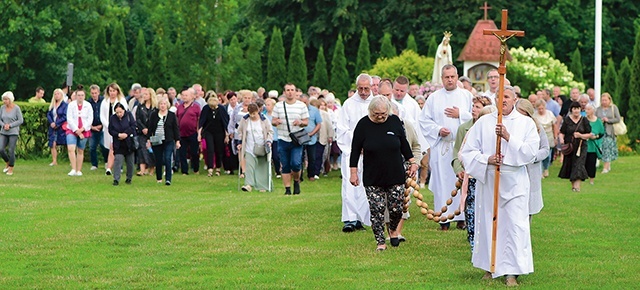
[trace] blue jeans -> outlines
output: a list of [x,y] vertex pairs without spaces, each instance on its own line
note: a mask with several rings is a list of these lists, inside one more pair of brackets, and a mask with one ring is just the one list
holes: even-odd
[[549,167],[551,163],[552,157],[553,156],[555,147],[552,147],[548,156],[543,160],[542,161],[542,168],[543,170],[547,170]]
[[303,146],[295,145],[291,142],[287,142],[282,140],[278,140],[278,152],[280,160],[282,166],[281,171],[284,174],[289,174],[293,171],[294,172],[298,172],[301,170]]
[[92,166],[98,166],[98,147],[105,162],[107,162],[108,156],[108,148],[104,148],[102,145],[103,137],[103,133],[101,132],[92,131],[91,136],[88,141],[90,149],[90,158]]
[[160,145],[152,146],[153,152],[155,156],[156,166],[156,180],[162,180],[163,166],[166,172],[165,180],[171,182],[172,174],[172,164],[173,154],[175,147],[175,141],[165,141]]

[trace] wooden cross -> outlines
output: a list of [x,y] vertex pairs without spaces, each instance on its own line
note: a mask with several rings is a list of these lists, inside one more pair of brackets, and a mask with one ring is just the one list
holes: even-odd
[[[494,35],[501,41],[500,56],[500,61],[498,69],[499,76],[498,98],[496,101],[496,105],[498,109],[497,123],[501,125],[503,113],[502,111],[503,105],[505,76],[506,72],[506,52],[507,48],[506,41],[514,36],[523,37],[525,33],[522,31],[507,30],[508,14],[508,10],[503,9],[502,12],[501,30],[486,29],[483,31],[483,35]],[[500,171],[500,166],[496,166],[494,184],[493,221],[492,236],[491,257],[490,272],[495,273],[496,255],[496,245],[498,218],[498,201],[499,193]],[[501,138],[498,134],[496,142],[496,157],[501,155]]]
[[492,8],[488,6],[486,0],[483,7],[480,7],[480,9],[484,10],[484,20],[487,20],[488,10]]

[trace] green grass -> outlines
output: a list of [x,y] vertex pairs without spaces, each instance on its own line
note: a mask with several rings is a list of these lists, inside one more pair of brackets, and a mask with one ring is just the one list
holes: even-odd
[[[275,180],[276,190],[271,193],[246,193],[237,191],[237,177],[175,176],[172,187],[156,184],[153,177],[134,177],[133,185],[112,186],[110,177],[104,176],[103,171],[91,172],[85,164],[84,177],[67,177],[68,166],[48,167],[48,160],[25,161],[18,160],[14,176],[0,176],[0,289],[33,288],[43,289],[94,288],[260,288],[393,289],[462,289],[503,288],[503,279],[481,281],[482,271],[472,267],[465,231],[441,232],[412,206],[413,217],[406,223],[403,233],[409,240],[398,247],[377,254],[371,231],[342,234],[340,182],[337,171],[315,182],[304,181],[301,196],[284,196],[281,181]],[[615,160],[611,173],[597,176],[596,185],[583,184],[583,192],[573,193],[569,181],[554,177],[543,180],[545,209],[533,218],[532,227],[535,273],[519,278],[522,287],[534,289],[631,289],[640,287],[640,200],[638,193],[640,183],[636,177],[640,157],[634,156]],[[552,175],[556,175],[560,164],[553,164]]]

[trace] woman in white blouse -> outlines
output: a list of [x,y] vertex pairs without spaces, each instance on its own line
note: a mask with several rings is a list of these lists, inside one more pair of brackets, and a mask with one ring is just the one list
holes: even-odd
[[93,110],[91,104],[85,100],[85,93],[81,88],[75,92],[75,100],[72,100],[67,107],[67,122],[66,139],[69,158],[72,170],[67,174],[70,176],[82,176],[82,167],[84,156],[84,150],[91,134],[91,126],[93,122]]

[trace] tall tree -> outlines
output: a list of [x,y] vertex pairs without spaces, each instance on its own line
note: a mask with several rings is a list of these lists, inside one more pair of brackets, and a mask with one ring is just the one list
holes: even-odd
[[269,46],[267,66],[267,79],[266,83],[268,91],[273,89],[281,91],[286,83],[286,68],[285,51],[282,36],[280,29],[274,27]]
[[151,59],[149,73],[149,87],[163,87],[167,88],[169,78],[167,70],[168,68],[168,57],[167,53],[168,49],[168,43],[166,42],[162,33],[157,33],[154,38],[152,43],[151,54]]
[[414,33],[410,33],[407,39],[407,45],[406,49],[412,50],[417,53],[419,54],[417,45],[416,40],[413,34]]
[[106,68],[106,63],[108,60],[108,52],[109,50],[106,38],[106,31],[104,27],[101,27],[98,31],[97,35],[94,39],[93,51],[98,58],[98,59]]
[[579,82],[583,82],[583,70],[582,65],[581,54],[579,48],[576,48],[574,52],[572,53],[569,67],[570,71],[574,74],[574,79]]
[[359,74],[362,72],[371,68],[371,58],[370,45],[366,28],[363,28],[358,49],[355,70],[355,74]]
[[434,57],[436,53],[438,44],[436,40],[436,39],[435,35],[432,35],[430,39],[428,48],[427,55],[429,57]]
[[346,98],[348,91],[350,87],[350,81],[348,72],[346,66],[347,66],[342,35],[339,33],[336,43],[333,54],[331,72],[329,90],[333,91],[337,97],[342,99]]
[[639,149],[637,141],[640,140],[640,67],[640,30],[639,28],[636,35],[635,44],[633,48],[633,58],[630,67],[630,75],[629,82],[630,92],[628,104],[628,109],[627,113],[628,117],[626,121],[628,129],[628,136],[631,142],[636,146],[635,150]]
[[226,47],[225,46],[222,62],[222,80],[224,88],[231,90],[249,89],[247,86],[247,76],[242,73],[242,68],[246,67],[243,50],[237,36],[234,35],[231,40],[230,44]]
[[263,80],[263,75],[264,73],[262,61],[262,51],[265,45],[266,36],[262,32],[252,27],[249,31],[247,36],[244,42],[246,47],[245,56],[246,61],[245,66],[247,69],[245,73],[248,78],[248,87],[254,90],[264,85]]
[[602,87],[602,92],[608,92],[612,95],[614,95],[616,91],[617,87],[617,74],[615,69],[615,65],[612,59],[610,57],[607,62],[607,64],[603,80]]
[[617,89],[613,97],[614,102],[618,107],[621,115],[627,117],[628,115],[629,102],[630,90],[631,68],[630,63],[628,58],[626,58],[620,63],[620,67],[618,73]]
[[135,82],[140,83],[144,86],[148,85],[149,64],[146,46],[146,41],[142,29],[139,29],[136,41],[136,45],[134,50],[133,59],[133,64],[131,68],[131,79]]
[[380,57],[387,58],[391,58],[397,56],[396,48],[394,46],[392,42],[392,36],[390,33],[386,32],[383,37],[381,41],[380,56]]
[[312,85],[322,88],[326,88],[329,84],[329,79],[327,71],[327,65],[322,45],[320,46],[314,70],[314,72],[311,86]]
[[128,61],[128,53],[126,43],[126,39],[124,31],[124,27],[121,21],[117,21],[115,24],[111,39],[111,42],[109,46],[110,50],[110,73],[112,80],[118,83],[123,89],[130,84]]
[[287,82],[290,82],[296,85],[296,87],[301,88],[304,90],[307,86],[308,80],[307,73],[307,69],[303,42],[299,24],[298,26],[297,24],[289,57],[288,67],[287,74]]

